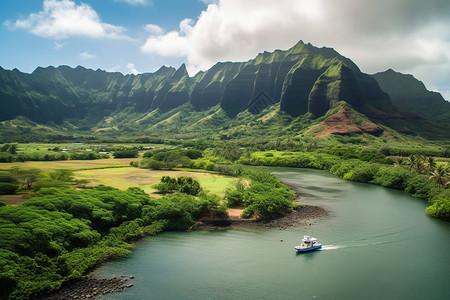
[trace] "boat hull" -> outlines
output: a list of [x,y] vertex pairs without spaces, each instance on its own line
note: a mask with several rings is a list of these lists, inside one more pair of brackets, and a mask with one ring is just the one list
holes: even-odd
[[295,250],[298,252],[296,253],[308,252],[320,249],[323,246],[321,245],[317,245],[317,246],[306,248],[299,248],[295,247]]

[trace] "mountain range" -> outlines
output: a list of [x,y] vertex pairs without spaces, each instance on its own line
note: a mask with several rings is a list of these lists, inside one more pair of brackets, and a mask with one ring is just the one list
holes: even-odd
[[[428,91],[423,84],[412,76],[399,73],[390,70],[372,75],[361,72],[357,65],[331,48],[317,48],[301,41],[286,51],[265,52],[246,62],[220,62],[207,70],[190,77],[184,64],[177,69],[163,66],[157,72],[132,75],[88,69],[80,66],[73,68],[67,66],[38,68],[31,74],[23,73],[16,69],[9,71],[0,67],[0,139],[7,140],[46,135],[61,135],[80,134],[97,136],[140,136],[174,134],[179,136],[196,137],[214,132],[229,137],[247,122],[255,126],[290,127],[292,135],[310,134],[316,137],[324,137],[330,134],[345,135],[366,135],[380,136],[389,131],[424,136],[428,138],[449,139],[450,104],[438,93]],[[303,125],[295,127],[301,121]]]

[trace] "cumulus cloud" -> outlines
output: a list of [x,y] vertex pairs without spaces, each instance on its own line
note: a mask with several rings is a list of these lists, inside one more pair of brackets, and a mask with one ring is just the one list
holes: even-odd
[[82,3],[78,6],[75,2],[68,0],[44,0],[43,5],[43,10],[37,13],[30,14],[27,18],[17,20],[14,22],[8,20],[4,24],[11,29],[23,29],[27,30],[33,34],[40,37],[56,39],[65,39],[72,36],[80,36],[94,38],[109,38],[116,39],[127,38],[124,34],[125,28],[102,22],[94,9],[89,5]]
[[164,30],[160,27],[158,25],[152,24],[148,24],[144,26],[144,29],[151,34],[154,34],[159,35],[164,33]]
[[193,28],[191,25],[193,20],[189,19],[185,19],[180,22],[179,31],[172,31],[165,34],[154,34],[150,36],[141,48],[142,51],[148,53],[152,53],[164,56],[189,57],[189,36]]
[[86,51],[81,53],[80,52],[80,57],[85,60],[88,60],[96,58],[96,55],[91,54]]
[[138,71],[135,66],[134,63],[128,63],[126,67],[128,72],[129,72],[136,75],[137,74],[142,73]]
[[207,4],[217,3],[220,1],[218,0],[199,0],[199,1],[204,3]]
[[63,43],[57,41],[55,42],[54,43],[54,49],[58,50],[62,48],[67,44]]
[[354,60],[364,72],[370,73],[392,68],[402,72],[408,72],[428,81],[432,85],[442,85],[440,78],[450,81],[450,1],[446,0],[380,0],[376,1],[366,0],[239,0],[201,1],[209,3],[207,9],[203,11],[195,22],[188,19],[181,21],[179,30],[164,33],[152,32],[141,48],[143,52],[168,56],[186,57],[190,72],[208,68],[218,61],[239,61],[251,59],[259,52],[266,50],[272,51],[278,48],[287,49],[300,40],[319,46],[329,46]]
[[150,2],[146,0],[115,0],[115,2],[123,2],[127,3],[131,5],[146,5]]

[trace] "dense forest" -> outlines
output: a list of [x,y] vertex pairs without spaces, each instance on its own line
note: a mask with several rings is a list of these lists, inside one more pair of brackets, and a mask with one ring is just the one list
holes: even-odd
[[[156,187],[163,196],[159,198],[151,198],[140,188],[130,188],[124,191],[105,186],[98,186],[87,189],[75,189],[70,171],[55,171],[31,183],[30,188],[34,190],[32,197],[20,206],[0,206],[0,234],[2,241],[0,248],[0,299],[25,299],[59,288],[64,281],[81,276],[104,260],[125,255],[133,248],[133,243],[137,238],[169,230],[185,230],[193,227],[199,217],[206,214],[221,217],[226,216],[226,207],[236,205],[235,199],[239,197],[245,206],[245,217],[250,217],[256,214],[260,217],[279,215],[292,209],[296,203],[292,202],[294,193],[270,174],[260,171],[243,170],[238,174],[250,180],[249,187],[243,190],[232,188],[227,192],[229,201],[221,202],[221,198],[203,190],[198,182],[189,177],[172,178],[165,175]],[[2,173],[2,179],[14,178],[13,173]]]

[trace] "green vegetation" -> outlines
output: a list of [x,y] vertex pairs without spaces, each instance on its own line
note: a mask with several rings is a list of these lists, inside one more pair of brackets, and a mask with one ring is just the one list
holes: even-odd
[[200,214],[204,213],[217,206],[217,199],[204,194],[197,198],[184,194],[176,194],[157,199],[151,199],[141,189],[133,188],[123,191],[108,187],[100,186],[93,189],[78,191],[71,189],[57,188],[41,189],[37,195],[22,205],[13,207],[4,206],[0,208],[1,231],[2,241],[0,248],[0,274],[3,298],[8,296],[17,299],[26,299],[30,296],[42,291],[58,288],[64,280],[81,276],[100,262],[106,259],[124,255],[132,248],[132,241],[138,237],[148,234],[154,234],[164,230],[186,229],[193,225]]
[[113,158],[137,158],[139,155],[139,151],[135,149],[131,149],[133,150],[123,150],[114,152],[113,156],[115,157]]
[[312,168],[326,170],[335,175],[347,180],[381,185],[385,187],[403,190],[417,197],[429,200],[433,205],[426,211],[432,216],[446,220],[450,220],[449,208],[450,204],[449,198],[450,192],[449,186],[450,176],[447,162],[436,162],[434,158],[421,156],[411,155],[406,159],[398,157],[387,157],[385,149],[379,149],[381,152],[370,152],[364,151],[356,152],[357,148],[348,148],[341,146],[335,146],[329,149],[322,148],[307,152],[280,152],[276,151],[266,152],[255,152],[246,157],[241,157],[240,162],[245,164],[256,165]]
[[195,196],[199,194],[202,190],[198,181],[195,180],[190,177],[184,177],[184,176],[176,178],[172,178],[169,176],[162,176],[160,183],[155,186],[159,193],[163,194],[172,193],[176,191],[186,194]]
[[443,98],[439,93],[428,91],[423,83],[412,76],[396,72],[391,69],[372,75],[377,81],[383,90],[389,94],[393,103],[401,109],[425,116],[441,122],[447,125],[450,120],[450,103]]
[[[36,169],[22,169],[16,167],[7,172],[0,173],[0,179],[4,183],[15,184],[15,191],[28,191],[31,198],[21,205],[9,207],[0,202],[0,299],[27,299],[41,293],[59,288],[64,281],[81,276],[103,261],[129,253],[135,239],[167,230],[185,230],[191,228],[199,217],[205,215],[226,217],[226,206],[221,203],[221,198],[202,189],[198,181],[190,177],[182,176],[175,178],[168,176],[163,176],[156,188],[165,195],[160,198],[151,198],[142,189],[134,187],[123,190],[101,185],[92,188],[74,189],[84,182],[75,179],[73,171],[65,169],[46,172]],[[293,193],[272,175],[263,172],[245,171],[241,175],[251,182],[244,192],[245,216],[249,217],[254,214],[261,217],[279,214],[290,210],[294,205],[291,200]],[[194,151],[196,158],[201,153]]]
[[[228,206],[233,207],[243,205],[245,208],[241,217],[249,218],[255,215],[261,218],[278,216],[291,210],[299,204],[292,201],[295,195],[295,193],[282,183],[272,174],[262,171],[246,170],[241,173],[241,180],[236,182],[234,186],[226,191],[226,198]],[[248,182],[248,186],[244,185]]]
[[[345,101],[360,113],[369,117],[372,121],[406,134],[445,139],[449,137],[448,128],[434,121],[448,119],[434,116],[439,113],[448,117],[448,106],[444,100],[433,101],[423,119],[393,109],[386,92],[395,96],[395,92],[383,91],[372,77],[361,72],[352,61],[329,48],[319,48],[300,42],[287,51],[264,52],[253,59],[242,63],[219,63],[208,70],[189,77],[184,65],[178,69],[163,67],[154,73],[131,75],[90,70],[80,67],[73,69],[67,66],[38,68],[31,74],[0,69],[0,94],[3,100],[0,112],[0,142],[7,143],[45,141],[58,143],[82,141],[88,143],[118,141],[148,143],[183,144],[185,140],[210,136],[222,139],[236,139],[239,134],[254,136],[255,131],[265,133],[264,137],[294,138],[308,129],[319,118],[323,117],[341,101]],[[401,90],[408,93],[402,96],[411,107],[401,107],[408,112],[415,112],[428,102],[426,89],[413,98],[414,92],[402,85]],[[0,157],[4,161],[11,161],[11,150],[7,149]],[[46,160],[65,159],[54,154],[48,156]],[[363,120],[353,120],[355,125],[366,127]]]

